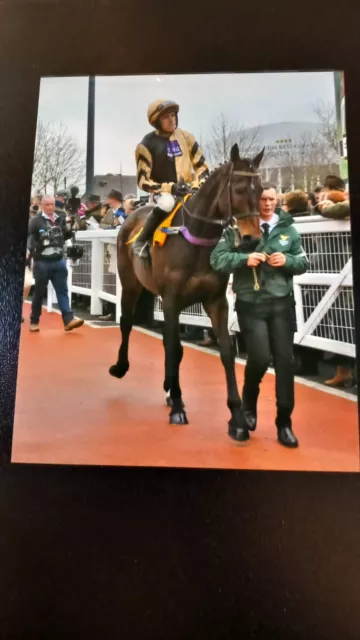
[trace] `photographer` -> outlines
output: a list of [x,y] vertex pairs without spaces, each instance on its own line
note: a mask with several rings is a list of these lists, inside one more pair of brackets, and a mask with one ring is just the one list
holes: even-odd
[[55,200],[53,196],[44,195],[41,204],[41,213],[30,219],[29,224],[27,252],[27,259],[33,258],[33,273],[35,282],[30,320],[30,331],[39,332],[39,323],[42,310],[42,304],[49,280],[53,285],[56,293],[64,324],[65,331],[70,331],[83,325],[84,320],[75,318],[69,303],[67,280],[68,272],[65,257],[65,241],[73,237],[73,232],[68,227],[65,215],[55,213]]

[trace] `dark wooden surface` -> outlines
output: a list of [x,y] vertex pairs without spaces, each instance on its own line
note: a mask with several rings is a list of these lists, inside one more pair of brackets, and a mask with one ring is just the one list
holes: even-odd
[[[346,69],[350,177],[355,256],[360,256],[358,211],[360,190],[359,131],[360,77],[357,4],[305,0],[296,6],[280,0],[268,4],[223,2],[212,7],[207,3],[82,1],[0,2],[0,435],[2,463],[0,474],[0,638],[268,638],[271,634],[278,638],[360,638],[359,475],[110,469],[9,466],[16,381],[24,251],[40,75],[62,75],[302,69]],[[356,309],[359,309],[359,276],[355,274]]]

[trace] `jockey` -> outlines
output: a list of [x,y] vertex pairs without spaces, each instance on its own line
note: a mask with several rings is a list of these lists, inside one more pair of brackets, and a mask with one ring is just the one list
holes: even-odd
[[150,104],[147,114],[150,125],[156,130],[146,135],[136,149],[137,177],[137,184],[140,189],[155,195],[165,194],[148,217],[141,234],[133,244],[134,254],[144,258],[148,258],[148,243],[154,232],[174,206],[174,199],[170,196],[179,197],[184,196],[191,189],[197,189],[208,176],[209,172],[202,151],[192,134],[178,128],[178,119],[179,105],[173,101],[157,100]]

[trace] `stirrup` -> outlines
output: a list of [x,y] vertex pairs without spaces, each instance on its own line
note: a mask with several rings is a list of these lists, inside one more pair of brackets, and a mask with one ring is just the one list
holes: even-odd
[[148,241],[146,241],[143,245],[138,254],[137,254],[141,259],[148,260],[151,258],[150,249],[150,245]]

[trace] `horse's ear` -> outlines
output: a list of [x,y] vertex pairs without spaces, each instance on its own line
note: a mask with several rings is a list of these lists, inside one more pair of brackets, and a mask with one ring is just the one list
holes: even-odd
[[252,162],[253,165],[257,168],[258,168],[263,158],[265,150],[265,146],[260,153],[256,155]]
[[238,144],[236,143],[231,147],[230,159],[233,164],[240,160],[240,156]]

